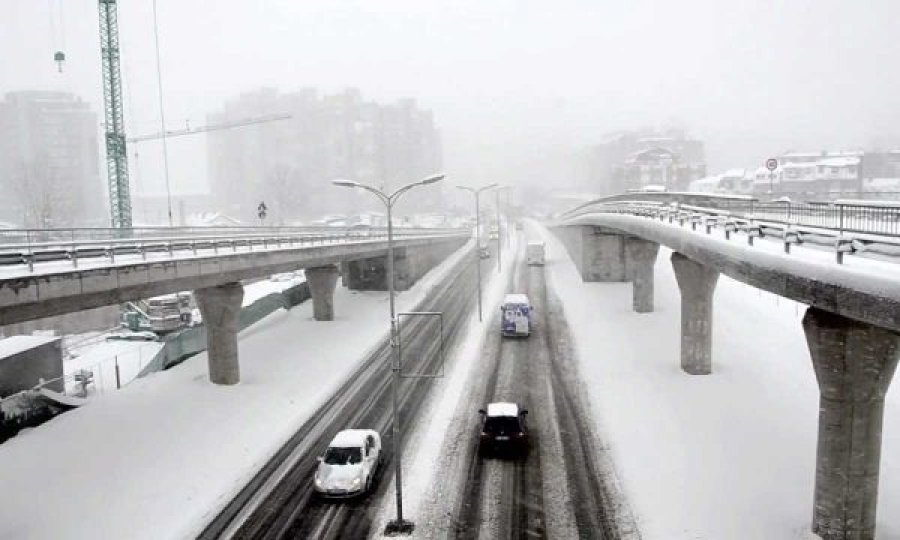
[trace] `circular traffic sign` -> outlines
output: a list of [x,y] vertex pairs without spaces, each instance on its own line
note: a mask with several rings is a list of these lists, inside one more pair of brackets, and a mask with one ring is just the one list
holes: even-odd
[[766,167],[769,171],[773,171],[778,168],[778,163],[777,159],[771,158],[770,158],[766,160]]

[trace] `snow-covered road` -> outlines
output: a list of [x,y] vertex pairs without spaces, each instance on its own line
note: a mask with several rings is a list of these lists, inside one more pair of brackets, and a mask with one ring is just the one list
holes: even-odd
[[[466,343],[453,353],[452,368],[441,392],[436,393],[424,414],[431,421],[419,425],[411,436],[408,468],[420,472],[406,487],[407,514],[416,524],[415,538],[633,538],[634,524],[600,440],[596,438],[586,398],[577,383],[579,377],[559,304],[552,292],[546,289],[543,268],[524,265],[524,241],[511,271],[493,283],[487,294],[485,323],[472,322]],[[480,420],[477,410],[494,401],[516,401],[529,410],[530,451],[525,458],[509,460],[482,456],[477,452]],[[501,338],[496,308],[505,292],[527,293],[534,308],[535,328],[528,339]],[[387,500],[378,524],[393,516],[393,505]],[[381,529],[377,525],[372,527],[375,537]]]
[[[655,313],[638,314],[631,311],[631,285],[626,283],[584,283],[559,241],[546,230],[539,231],[548,245],[547,276],[563,303],[599,432],[608,442],[614,463],[645,539],[708,539],[813,538],[809,532],[812,508],[819,394],[800,320],[806,307],[721,276],[715,293],[713,335],[713,374],[700,377],[686,375],[679,367],[680,297],[669,260],[670,250],[661,249],[655,269],[656,290]],[[900,394],[893,389],[886,399],[878,514],[878,538],[900,538],[900,429]],[[850,264],[867,267],[888,264],[854,258]]]
[[[0,469],[0,488],[8,494],[0,508],[0,538],[181,538],[195,536],[318,407],[325,402],[387,333],[387,298],[384,292],[352,292],[340,286],[335,293],[335,322],[314,322],[311,302],[273,314],[241,333],[240,346],[242,383],[232,388],[208,384],[205,354],[201,354],[172,369],[136,381],[128,387],[54,419],[37,429],[27,431],[0,445],[0,460],[9,465]],[[398,308],[403,310],[419,304],[467,249],[463,248],[420,280],[411,290],[398,294]]]

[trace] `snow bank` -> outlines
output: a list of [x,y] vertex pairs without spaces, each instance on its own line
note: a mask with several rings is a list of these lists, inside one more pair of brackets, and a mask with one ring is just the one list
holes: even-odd
[[[242,383],[228,388],[208,383],[205,352],[172,369],[137,380],[124,389],[94,401],[0,445],[0,460],[9,465],[0,469],[0,485],[5,493],[16,493],[0,506],[0,538],[181,538],[194,536],[356,367],[369,351],[385,338],[388,330],[388,301],[384,292],[353,292],[339,286],[334,297],[336,321],[314,322],[311,302],[272,315],[241,333],[240,343]],[[471,246],[471,242],[429,273],[409,291],[397,295],[401,309],[411,309]]]
[[[814,538],[809,531],[812,509],[818,409],[818,391],[800,320],[806,307],[720,276],[715,296],[713,334],[713,375],[689,376],[679,369],[680,297],[669,260],[670,250],[661,248],[656,267],[656,312],[641,315],[631,311],[631,284],[583,282],[561,243],[549,231],[541,230],[548,247],[547,276],[564,306],[601,436],[609,445],[619,474],[645,539],[707,539]],[[895,390],[887,394],[878,516],[878,538],[900,538],[900,425],[900,398]]]

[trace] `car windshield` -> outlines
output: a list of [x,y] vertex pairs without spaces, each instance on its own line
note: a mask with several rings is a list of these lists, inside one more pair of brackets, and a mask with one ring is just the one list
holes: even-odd
[[362,456],[361,448],[357,447],[329,447],[324,456],[324,463],[331,465],[339,465],[356,464],[361,462]]
[[489,417],[485,422],[483,430],[488,433],[508,433],[521,431],[518,417],[501,416],[499,417]]

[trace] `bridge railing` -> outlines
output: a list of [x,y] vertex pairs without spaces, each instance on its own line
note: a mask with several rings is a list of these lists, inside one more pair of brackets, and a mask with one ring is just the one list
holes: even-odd
[[[345,228],[325,227],[303,228],[261,228],[218,228],[218,234],[211,234],[208,228],[198,229],[205,234],[170,236],[171,230],[152,229],[152,232],[161,232],[162,236],[113,237],[118,229],[77,229],[28,231],[24,237],[11,235],[7,237],[26,241],[4,243],[0,234],[0,266],[28,265],[28,271],[33,271],[35,263],[69,260],[75,268],[82,259],[107,258],[109,263],[116,263],[116,257],[124,255],[137,256],[142,260],[157,254],[170,258],[212,253],[216,254],[222,249],[233,252],[252,251],[258,247],[266,249],[377,240],[384,240],[387,236],[387,228]],[[394,228],[394,236],[400,239],[415,237],[460,236],[471,234],[465,229],[433,228]],[[146,234],[148,230],[140,230],[137,234]]]
[[762,220],[789,225],[815,227],[832,230],[838,233],[859,233],[895,237],[900,237],[900,203],[883,201],[841,200],[830,202],[806,202],[800,203],[779,200],[762,202],[749,197],[680,193],[630,193],[591,201],[560,215],[564,218],[591,212],[613,211],[620,212],[642,207],[665,206],[723,215],[750,220]]
[[[217,226],[215,227],[137,227],[128,229],[110,228],[70,228],[48,229],[0,229],[0,245],[53,243],[58,242],[76,242],[174,238],[197,237],[227,237],[239,235],[343,234],[352,233],[367,233],[371,235],[386,234],[387,227],[352,226],[346,227],[320,226],[277,226],[273,227],[251,226]],[[395,227],[394,231],[397,235],[422,233],[437,234],[443,231],[457,231],[453,228],[429,228]]]

